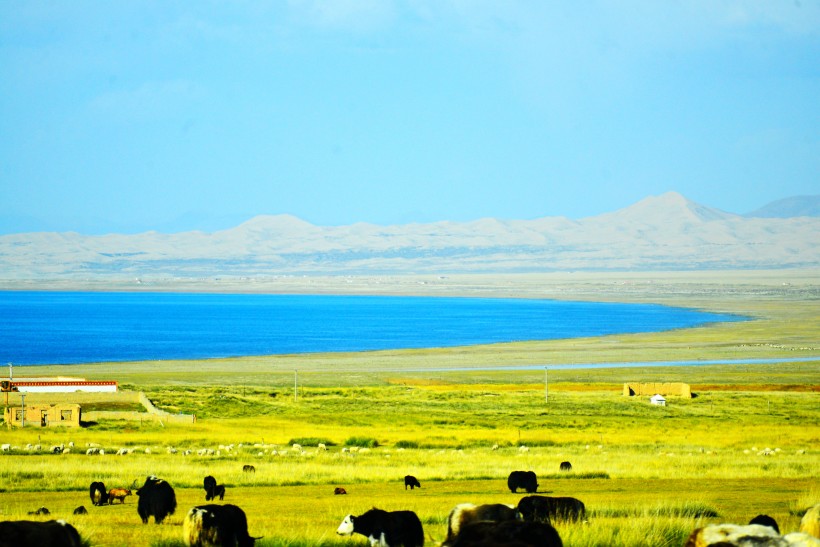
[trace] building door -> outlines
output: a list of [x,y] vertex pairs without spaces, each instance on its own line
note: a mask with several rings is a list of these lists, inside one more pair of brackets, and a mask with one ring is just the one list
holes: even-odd
[[43,427],[47,427],[48,425],[48,411],[46,410],[41,410],[41,426]]

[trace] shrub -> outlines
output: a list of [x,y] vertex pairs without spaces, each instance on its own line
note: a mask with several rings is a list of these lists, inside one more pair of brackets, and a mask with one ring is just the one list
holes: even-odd
[[374,448],[380,445],[377,440],[373,438],[365,437],[350,437],[345,441],[344,446],[354,446],[364,448]]
[[395,448],[414,449],[419,448],[419,444],[414,441],[400,440],[395,443]]

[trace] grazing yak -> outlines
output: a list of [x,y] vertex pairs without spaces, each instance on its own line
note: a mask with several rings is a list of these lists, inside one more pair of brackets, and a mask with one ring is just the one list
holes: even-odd
[[243,464],[243,472],[250,472],[255,473],[255,471],[256,471],[254,466],[249,464],[245,464],[244,466]]
[[37,509],[38,510],[28,512],[28,515],[50,515],[50,511],[44,506],[41,507]]
[[466,524],[480,521],[499,522],[518,519],[518,514],[516,508],[505,504],[491,504],[477,505],[470,503],[464,503],[456,506],[452,509],[448,517],[448,525],[447,536],[445,543],[453,541],[459,534],[459,532]]
[[780,531],[778,524],[775,519],[765,514],[758,515],[750,520],[749,524],[757,524],[772,527],[779,535]]
[[334,490],[334,495],[343,495],[347,494],[347,492],[345,488],[341,487],[336,487]]
[[369,539],[371,545],[383,547],[422,547],[424,543],[424,535],[422,525],[417,515],[411,511],[394,511],[390,512],[374,508],[359,516],[347,515],[337,529],[337,534],[347,536],[357,533],[363,535]]
[[79,533],[74,527],[63,520],[52,520],[47,522],[31,521],[10,521],[0,522],[0,546],[5,547],[81,547],[82,543]]
[[224,498],[226,491],[225,485],[217,485],[212,489],[210,499],[208,499],[206,495],[206,501],[215,500],[218,495],[221,502]]
[[533,495],[524,497],[519,501],[517,509],[524,521],[531,522],[552,522],[560,520],[567,521],[573,521],[584,520],[585,516],[585,505],[580,500],[570,497],[552,497],[536,495]]
[[156,524],[160,524],[168,516],[173,514],[177,504],[174,490],[169,483],[154,476],[148,476],[143,486],[138,489],[136,493],[139,498],[137,510],[144,524],[148,523],[149,517],[153,516]]
[[792,533],[782,536],[768,525],[754,524],[745,525],[725,524],[713,524],[694,530],[687,540],[684,547],[805,547],[819,543],[806,533]]
[[509,474],[507,483],[509,490],[515,494],[518,488],[524,489],[528,493],[537,493],[538,485],[536,474],[532,471],[514,471]]
[[112,488],[108,493],[108,502],[112,504],[115,499],[118,499],[123,504],[125,497],[132,495],[131,489],[119,488]]
[[90,484],[89,492],[92,505],[97,506],[104,505],[108,503],[108,492],[103,482],[95,481]]
[[416,487],[421,488],[420,483],[417,478],[411,475],[406,475],[404,478],[405,491],[409,485],[411,491]]
[[183,539],[189,547],[253,547],[257,538],[250,536],[248,532],[247,519],[243,510],[237,506],[230,504],[221,505],[210,504],[201,506],[195,506],[188,511],[183,522]]
[[76,515],[87,515],[88,513],[87,509],[83,506],[78,506],[78,507],[74,509],[73,514]]
[[203,483],[204,488],[206,493],[206,501],[212,498],[211,493],[212,489],[216,487],[217,483],[216,479],[212,476],[209,475],[204,478]]
[[572,466],[570,462],[568,461],[564,461],[560,463],[559,467],[560,471],[570,471],[572,470]]
[[225,491],[225,485],[218,485],[215,478],[209,475],[205,477],[203,483],[206,494],[205,500],[208,501],[215,500],[218,495],[221,501],[224,499]]
[[516,520],[507,520],[502,522],[480,521],[467,523],[452,541],[448,540],[443,543],[441,547],[564,547],[559,534],[550,524],[542,522],[524,522]]

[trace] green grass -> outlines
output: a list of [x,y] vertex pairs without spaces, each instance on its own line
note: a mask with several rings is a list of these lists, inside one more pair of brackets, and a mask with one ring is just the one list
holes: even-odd
[[[591,275],[554,288],[524,275],[509,294],[494,286],[490,295],[553,295],[582,299],[654,302],[741,314],[754,320],[660,333],[441,349],[73,366],[30,367],[28,375],[70,375],[119,380],[122,390],[143,391],[164,411],[197,415],[194,425],[104,418],[87,428],[4,430],[1,439],[22,449],[0,455],[0,516],[14,520],[43,505],[75,525],[91,545],[181,545],[181,521],[188,508],[205,502],[201,479],[210,473],[229,488],[224,502],[239,504],[248,515],[251,535],[264,536],[259,546],[365,545],[365,538],[339,539],[334,532],[343,516],[376,507],[417,511],[431,545],[445,537],[447,513],[458,503],[516,503],[522,495],[508,492],[505,479],[511,470],[532,469],[539,475],[539,494],[576,496],[586,504],[591,519],[584,525],[557,525],[566,546],[682,545],[692,529],[710,522],[745,522],[761,512],[775,517],[783,531],[795,531],[806,508],[820,501],[816,485],[820,476],[820,363],[804,360],[820,353],[820,296],[813,277],[781,283],[774,273],[772,278],[743,277],[736,283],[696,276],[630,276],[630,284],[617,284]],[[101,479],[108,487],[138,485],[151,473],[168,479],[176,489],[180,508],[166,525],[140,524],[132,497],[124,505],[90,507],[87,485]],[[550,369],[547,401],[543,370],[514,370],[514,366],[640,361],[786,358],[788,363],[646,368]],[[680,381],[691,384],[695,399],[668,398],[668,407],[651,407],[645,397],[622,397],[623,382]],[[76,448],[65,456],[24,451],[26,444],[50,445],[71,442]],[[134,409],[125,393],[118,402],[90,396],[82,407]],[[405,492],[402,479],[407,473],[418,477],[423,488]],[[106,456],[85,456],[86,443],[102,444]],[[93,514],[76,518],[70,512],[84,504]],[[562,474],[557,466],[567,459],[574,471]],[[345,486],[348,496],[333,496],[334,486]],[[122,446],[135,450],[127,456],[113,455]],[[470,278],[477,292],[487,278]],[[257,473],[242,473],[243,464],[254,464]],[[508,367],[504,370],[469,370],[481,366]],[[214,450],[212,455],[196,455],[202,447]]]

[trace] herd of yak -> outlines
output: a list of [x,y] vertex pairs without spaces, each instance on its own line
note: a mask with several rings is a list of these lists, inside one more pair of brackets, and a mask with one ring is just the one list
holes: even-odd
[[[539,486],[533,471],[512,471],[506,484],[512,493],[522,489],[531,495],[523,496],[517,505],[495,504],[476,505],[468,503],[457,505],[448,516],[447,536],[440,547],[563,547],[562,540],[552,524],[556,522],[586,522],[585,504],[576,498],[535,495]],[[720,524],[707,526],[693,531],[684,547],[794,547],[799,546],[820,547],[820,503],[809,510],[803,518],[800,532],[781,535],[776,522],[770,516],[758,515],[747,525]],[[246,515],[242,509],[233,504],[208,504],[190,508],[183,521],[183,540],[189,547],[253,547],[258,538],[249,535]],[[360,515],[347,515],[337,529],[339,535],[361,534],[367,538],[371,547],[423,547],[425,540],[422,523],[413,511],[386,511],[374,508]],[[62,520],[0,522],[0,547],[82,547],[83,543],[76,528]],[[136,492],[138,498],[137,511],[143,523],[147,523],[152,516],[158,525],[175,512],[177,504],[174,490],[168,482],[151,475]],[[124,500],[131,493],[130,489],[105,489],[103,482],[92,482],[89,492],[92,505],[102,505]],[[203,482],[207,500],[224,499],[225,487],[208,475]],[[421,488],[421,484],[415,477],[408,475],[404,477],[405,489]],[[31,514],[48,515],[48,510],[44,507]],[[346,494],[345,488],[336,487],[334,494]],[[81,505],[73,513],[78,514],[88,513]]]

